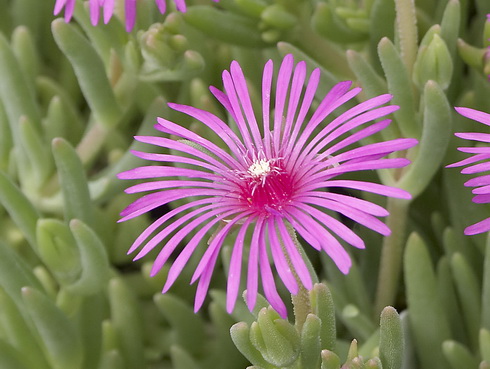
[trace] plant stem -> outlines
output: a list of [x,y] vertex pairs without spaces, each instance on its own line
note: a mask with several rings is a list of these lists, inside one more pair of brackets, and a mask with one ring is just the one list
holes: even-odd
[[375,305],[375,314],[378,316],[385,306],[393,305],[395,300],[401,269],[403,250],[405,239],[406,227],[410,201],[393,198],[389,198],[387,208],[390,214],[387,220],[387,225],[392,231],[391,235],[383,239],[382,250]]

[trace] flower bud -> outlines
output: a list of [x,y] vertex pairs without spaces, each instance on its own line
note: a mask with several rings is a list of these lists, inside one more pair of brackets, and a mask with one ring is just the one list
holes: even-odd
[[434,34],[430,43],[426,46],[421,46],[416,61],[414,65],[413,76],[414,83],[420,88],[424,87],[426,82],[430,80],[436,81],[444,90],[447,89],[451,81],[453,66],[452,60],[448,49],[443,39],[438,34]]

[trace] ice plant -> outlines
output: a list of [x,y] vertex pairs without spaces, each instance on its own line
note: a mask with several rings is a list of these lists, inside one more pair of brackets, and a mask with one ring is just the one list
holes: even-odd
[[416,139],[403,138],[360,146],[355,145],[360,141],[380,131],[390,124],[390,118],[374,122],[398,109],[395,105],[382,106],[390,101],[392,95],[381,95],[363,102],[332,118],[330,114],[358,95],[361,88],[351,88],[351,81],[337,83],[323,99],[314,112],[311,108],[320,79],[320,70],[314,69],[306,83],[306,63],[301,61],[295,67],[292,55],[288,55],[283,60],[272,92],[273,63],[270,59],[265,65],[262,84],[262,115],[259,123],[254,113],[245,78],[238,62],[232,61],[230,71],[223,71],[224,92],[212,86],[210,90],[234,120],[236,131],[212,113],[189,106],[169,103],[172,109],[187,114],[218,135],[224,145],[220,145],[180,125],[159,117],[156,130],[179,137],[183,140],[160,137],[136,136],[135,140],[171,150],[171,154],[133,152],[137,157],[166,164],[159,166],[144,166],[121,173],[120,179],[151,179],[128,188],[127,193],[155,191],[135,201],[121,212],[123,222],[176,200],[189,199],[152,223],[136,240],[130,249],[131,254],[146,242],[134,259],[139,259],[158,246],[163,247],[153,263],[151,274],[155,275],[169,259],[186,236],[190,238],[173,262],[162,293],[169,290],[199,244],[206,249],[192,277],[192,284],[199,279],[194,308],[199,309],[206,295],[214,268],[226,237],[230,235],[226,243],[233,246],[227,284],[227,310],[232,311],[239,291],[243,258],[248,254],[248,264],[246,274],[247,304],[250,309],[254,307],[258,290],[259,272],[265,297],[281,316],[286,316],[286,308],[277,291],[271,267],[271,259],[281,280],[292,294],[297,294],[300,283],[309,290],[312,286],[311,276],[291,232],[292,228],[312,247],[327,253],[343,273],[347,273],[351,265],[350,257],[340,243],[340,239],[357,248],[365,248],[363,240],[335,217],[339,213],[383,235],[391,234],[389,228],[377,218],[389,215],[384,208],[357,197],[336,193],[335,189],[361,190],[386,196],[408,199],[410,195],[406,191],[380,184],[337,177],[350,172],[405,167],[410,161],[401,156],[385,157],[397,151],[408,149],[417,143]]
[[[104,23],[107,24],[113,15],[115,3],[116,0],[88,0],[89,4],[91,22],[94,26],[98,24],[100,13],[100,8],[103,8],[103,15]],[[136,10],[137,0],[124,0],[125,7],[126,29],[128,32],[132,30],[135,24],[136,16]],[[65,8],[65,20],[68,21],[72,18],[76,0],[57,0],[55,4],[54,13],[56,15],[60,13],[63,8]],[[154,0],[161,14],[166,13],[167,3],[166,5],[167,0]],[[186,10],[186,5],[185,0],[173,0],[178,11],[185,12]],[[212,0],[217,2],[220,0]]]
[[[462,147],[458,148],[459,151],[473,155],[465,159],[447,166],[448,167],[457,167],[470,165],[460,171],[464,174],[472,174],[485,172],[490,170],[490,148],[487,143],[490,143],[490,133],[467,132],[465,133],[454,133],[458,137],[464,139],[478,142],[483,144],[483,146],[467,147]],[[464,185],[470,187],[476,187],[471,192],[475,195],[472,200],[475,203],[490,203],[490,175],[486,174],[468,180]],[[464,107],[455,108],[458,113],[468,118],[484,124],[490,127],[490,114]],[[464,232],[467,235],[473,235],[482,233],[490,230],[490,217],[466,228]]]

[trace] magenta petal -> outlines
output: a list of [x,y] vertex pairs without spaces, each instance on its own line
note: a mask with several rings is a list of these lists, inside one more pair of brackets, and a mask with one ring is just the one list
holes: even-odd
[[490,218],[488,218],[484,220],[474,224],[468,227],[464,230],[464,234],[467,235],[474,235],[490,231]]
[[455,110],[460,114],[468,118],[479,122],[488,125],[490,125],[490,114],[479,111],[474,109],[463,107],[456,107]]
[[244,240],[246,232],[252,220],[253,219],[249,217],[241,227],[236,238],[232,253],[228,275],[227,290],[227,312],[231,314],[234,308],[238,294],[240,283],[241,277],[242,263]]

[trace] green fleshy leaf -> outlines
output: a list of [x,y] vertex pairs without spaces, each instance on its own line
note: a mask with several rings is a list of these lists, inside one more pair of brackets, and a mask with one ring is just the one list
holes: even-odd
[[178,345],[172,345],[170,349],[170,353],[172,361],[173,368],[178,369],[183,369],[194,368],[199,369],[201,367],[189,353]]
[[70,228],[76,241],[80,255],[82,268],[80,278],[75,282],[67,286],[67,290],[75,294],[87,295],[96,293],[106,287],[110,272],[110,267],[106,251],[103,243],[92,229],[80,220],[75,219],[70,222]]
[[444,40],[452,57],[454,57],[456,50],[458,37],[460,29],[461,14],[461,10],[460,1],[456,0],[449,0],[445,9],[444,12],[441,23],[441,36]]
[[280,30],[287,30],[293,28],[298,22],[297,18],[292,14],[287,11],[284,7],[279,4],[274,4],[267,7],[261,14],[261,18],[264,23]]
[[230,327],[236,322],[226,311],[221,305],[213,301],[209,306],[209,312],[213,326],[215,327],[217,337],[216,338],[216,351],[214,360],[216,369],[220,368],[225,369],[230,368],[230,363],[233,363],[234,367],[243,368],[248,362],[236,348],[230,336]]
[[14,137],[14,139],[19,137],[17,124],[22,116],[26,116],[33,124],[35,128],[39,131],[41,126],[40,119],[40,113],[33,93],[33,89],[28,85],[22,69],[7,41],[3,35],[0,35],[0,79],[2,82],[0,85],[0,97],[4,104]]
[[481,299],[479,283],[473,269],[460,253],[455,253],[450,260],[451,265],[451,269],[453,273],[454,281],[459,297],[459,303],[461,304],[465,326],[467,332],[472,346],[476,349],[478,346],[478,337],[480,325],[481,309]]
[[55,138],[52,143],[52,149],[58,171],[62,191],[64,200],[64,208],[65,220],[69,220],[77,218],[90,225],[94,225],[94,208],[91,200],[84,168],[74,148],[65,140],[61,138]]
[[81,33],[76,30],[74,26],[66,23],[62,19],[58,19],[52,22],[52,31],[57,44],[70,61],[74,69],[78,79],[80,86],[97,122],[107,129],[114,127],[120,120],[122,116],[121,109],[116,101],[105,71],[105,68],[99,56],[88,41]]
[[413,341],[420,359],[422,366],[433,369],[447,369],[447,363],[444,358],[441,350],[442,342],[450,338],[450,331],[445,313],[442,307],[434,297],[437,296],[437,284],[427,247],[422,239],[416,233],[412,233],[407,242],[404,261],[405,269],[405,278],[407,289],[407,295],[410,324],[414,339]]
[[129,290],[122,280],[118,278],[114,278],[109,283],[109,297],[111,312],[111,317],[117,337],[118,346],[126,365],[126,369],[140,369],[142,361],[144,363],[143,344],[143,336],[141,318],[141,309],[131,290]]
[[410,192],[414,198],[420,194],[425,189],[432,179],[439,168],[444,157],[451,136],[452,128],[452,115],[450,106],[444,93],[438,84],[433,81],[428,81],[425,86],[423,98],[424,104],[424,115],[422,136],[418,148],[417,157],[408,168],[407,171],[397,185],[398,186]]
[[263,308],[259,313],[257,322],[252,323],[250,330],[250,340],[257,350],[259,350],[266,361],[275,366],[280,367],[288,366],[295,362],[298,357],[300,351],[299,344],[299,336],[295,328],[287,322],[278,318],[277,313],[270,308]]
[[479,334],[479,348],[481,355],[482,359],[490,363],[490,330],[489,330],[485,328],[481,328]]
[[7,369],[29,369],[31,368],[25,360],[25,352],[17,350],[12,347],[7,343],[0,339],[0,367]]
[[249,47],[260,47],[265,45],[262,39],[255,20],[229,12],[222,11],[208,6],[192,6],[183,16],[186,22],[193,26],[208,36],[227,43]]
[[470,352],[465,346],[455,341],[449,340],[444,342],[442,346],[444,354],[452,369],[471,368],[478,368],[478,361]]
[[194,313],[193,309],[186,303],[175,296],[168,294],[155,294],[154,299],[155,303],[159,309],[166,318],[173,330],[173,342],[192,354],[199,355],[203,353],[204,345],[206,338],[204,328],[204,324],[200,316]]
[[13,143],[11,130],[9,124],[8,118],[6,114],[5,109],[0,102],[0,130],[2,133],[0,136],[0,170],[7,170],[10,159],[10,155],[12,151]]
[[17,59],[18,60],[26,78],[29,82],[29,88],[33,89],[35,77],[39,74],[40,66],[39,54],[36,48],[35,42],[31,33],[27,27],[23,26],[19,26],[14,31],[12,35],[12,48]]
[[341,317],[344,323],[352,333],[356,337],[362,340],[367,340],[376,329],[376,325],[356,306],[352,304],[349,304],[342,309]]
[[455,340],[462,342],[467,342],[468,338],[464,319],[460,319],[463,315],[461,311],[461,304],[459,304],[455,288],[454,279],[451,270],[449,259],[444,255],[439,261],[437,265],[437,271],[438,297],[448,317],[448,321]]
[[375,62],[374,66],[376,70],[380,72],[382,71],[381,66],[376,57],[377,55],[377,48],[380,41],[383,37],[393,40],[394,38],[394,29],[396,13],[395,10],[395,2],[391,0],[374,0],[369,17],[370,21],[370,28],[369,32],[370,42],[370,54]]
[[300,49],[293,45],[286,42],[278,42],[278,50],[282,56],[284,56],[289,53],[293,55],[296,61],[302,60],[306,62],[307,69],[307,73],[311,73],[314,68],[319,68],[321,73],[321,79],[322,83],[318,87],[315,94],[317,98],[321,100],[329,91],[333,86],[339,82],[339,79],[330,72],[328,68],[323,67]]
[[[23,356],[28,367],[43,369],[50,369],[34,335],[30,330],[24,318],[12,298],[8,295],[4,289],[0,287],[0,326],[5,333],[9,343],[20,352],[27,352],[30,354]],[[0,367],[5,368],[2,364],[0,358]]]
[[381,313],[380,326],[380,340],[379,355],[384,369],[398,369],[402,367],[403,349],[404,344],[401,320],[396,310],[392,307],[385,307]]
[[19,124],[20,141],[27,158],[31,163],[34,174],[35,182],[38,187],[41,186],[48,177],[53,172],[54,164],[51,155],[45,144],[32,123],[27,117],[21,117]]
[[243,13],[252,17],[259,18],[262,12],[267,6],[267,1],[263,0],[236,0],[235,2],[238,8],[239,7],[243,12]]
[[35,289],[30,287],[24,287],[22,290],[22,296],[28,311],[41,337],[50,364],[53,369],[81,369],[82,360],[83,354],[80,339],[78,333],[72,323],[62,311],[47,297]]
[[421,128],[417,118],[413,93],[409,76],[406,68],[399,53],[391,41],[385,37],[378,43],[378,54],[387,80],[389,92],[393,95],[392,104],[399,105],[400,109],[393,113],[396,119],[397,124],[404,137],[409,137],[416,138],[420,137]]
[[35,250],[36,244],[36,224],[40,216],[38,212],[17,186],[2,172],[0,172],[0,201],[9,214],[12,219],[18,226],[29,243]]
[[303,368],[318,368],[320,364],[321,356],[320,357],[322,343],[321,340],[321,328],[322,322],[317,316],[313,314],[309,314],[306,319],[303,326],[301,334],[301,364]]
[[2,286],[6,292],[17,304],[22,312],[23,310],[22,306],[23,306],[20,293],[22,286],[32,286],[36,288],[42,288],[39,282],[32,272],[29,266],[26,265],[24,260],[13,251],[10,245],[0,242],[0,286]]
[[242,354],[254,365],[264,369],[273,369],[273,366],[266,361],[264,359],[260,352],[255,348],[250,339],[250,330],[247,324],[243,322],[239,322],[232,326],[230,330],[231,337],[235,345]]
[[312,312],[321,320],[321,327],[320,336],[322,349],[334,350],[336,345],[336,332],[335,309],[331,293],[328,287],[323,283],[321,284],[315,284],[310,292],[310,296]]

